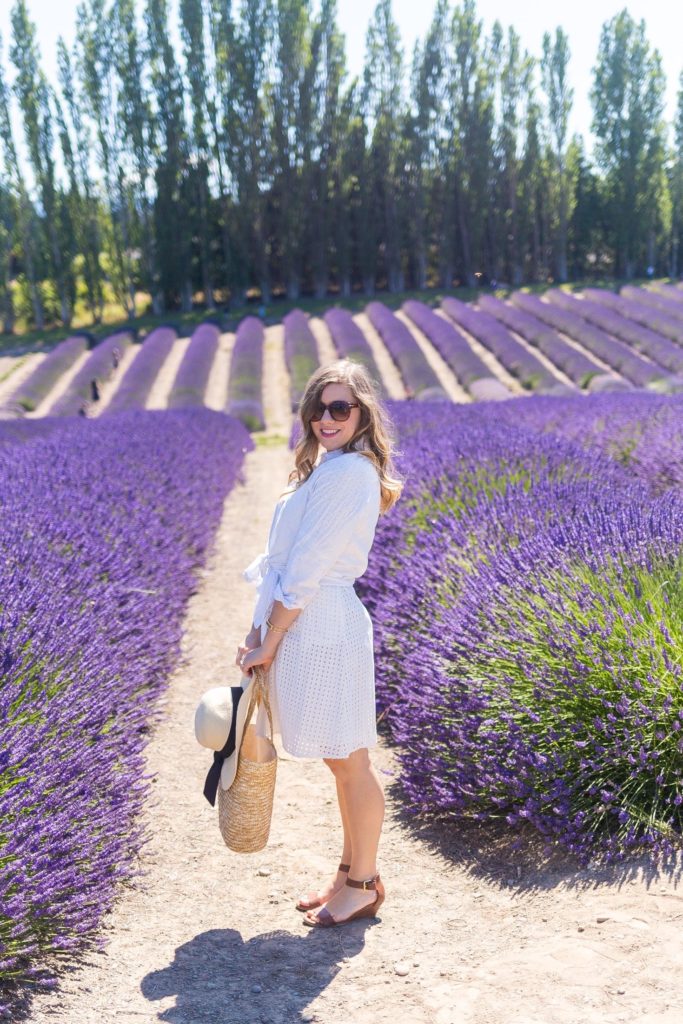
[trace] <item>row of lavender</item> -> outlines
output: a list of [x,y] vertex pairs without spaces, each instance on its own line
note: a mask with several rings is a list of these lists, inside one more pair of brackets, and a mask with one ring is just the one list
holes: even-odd
[[[400,317],[379,302],[370,302],[366,311],[400,373],[408,396],[423,399],[449,399],[416,337],[421,332],[451,370],[461,386],[474,401],[509,398],[510,392],[492,367],[496,362],[528,392],[559,395],[585,390],[647,389],[671,392],[683,388],[683,290],[671,286],[657,291],[624,287],[621,295],[589,288],[579,297],[554,288],[542,299],[518,291],[507,302],[485,294],[476,308],[448,296],[439,312],[416,300],[405,301]],[[263,429],[263,328],[259,320],[247,316],[239,326],[232,355],[226,410],[242,419],[251,431]],[[169,397],[170,408],[201,404],[218,346],[218,328],[209,322],[196,329],[177,373]],[[133,338],[126,332],[109,337],[95,348],[49,413],[64,416],[84,409],[92,395],[93,383],[106,381]],[[151,333],[125,373],[111,403],[111,410],[143,406],[175,337],[173,330],[162,328]],[[284,351],[289,378],[292,409],[296,409],[306,380],[318,365],[317,345],[306,314],[296,309],[284,318]],[[59,345],[11,399],[14,412],[34,410],[60,378],[85,351],[86,339],[74,336]],[[323,316],[338,354],[366,364],[385,398],[387,393],[367,339],[350,313],[334,307]],[[494,359],[484,360],[484,350]]]
[[23,994],[37,986],[54,986],[58,964],[73,951],[98,945],[96,927],[112,903],[119,880],[136,875],[136,854],[145,839],[138,815],[150,787],[143,756],[146,739],[162,710],[156,702],[179,658],[183,613],[219,521],[224,498],[240,475],[244,454],[254,446],[242,423],[204,408],[167,411],[128,411],[96,420],[54,417],[0,424],[0,490],[3,496],[0,548],[2,606],[0,610],[0,848],[0,1017],[17,1013]]
[[620,858],[637,848],[668,856],[683,834],[683,665],[683,604],[683,400],[644,392],[573,397],[540,397],[466,406],[425,403],[418,414],[403,403],[388,403],[400,437],[398,468],[406,482],[403,498],[380,524],[367,575],[358,584],[374,619],[379,705],[400,753],[402,787],[411,813],[448,822],[458,818],[501,820],[519,841],[518,826],[533,825],[550,847],[559,844],[585,862],[592,857]]
[[[18,417],[34,410],[47,399],[60,380],[81,359],[82,363],[61,395],[47,411],[50,416],[88,415],[100,396],[100,386],[110,380],[133,341],[130,332],[119,332],[103,340],[87,354],[88,341],[84,335],[75,335],[60,343],[12,395],[4,411]],[[264,333],[261,321],[254,317],[247,317],[239,325],[233,349],[227,388],[225,411],[241,419],[250,430],[265,429],[262,403],[262,386]],[[177,337],[174,328],[160,327],[151,332],[139,348],[123,375],[110,402],[103,410],[104,415],[124,410],[144,408],[155,381]],[[194,331],[174,378],[167,402],[169,409],[203,406],[209,377],[219,346],[219,327],[207,321]]]
[[[513,332],[538,349],[577,384],[590,390],[609,390],[637,388],[668,393],[683,391],[683,289],[664,285],[655,290],[625,286],[619,295],[607,290],[590,288],[576,294],[553,288],[541,298],[521,292],[513,293],[508,303],[487,295],[480,300],[480,307],[487,314],[494,314]],[[449,300],[445,300],[444,305],[452,316]]]

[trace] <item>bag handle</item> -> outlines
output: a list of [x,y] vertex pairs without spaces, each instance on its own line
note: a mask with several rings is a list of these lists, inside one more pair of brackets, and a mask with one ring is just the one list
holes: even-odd
[[255,679],[250,703],[245,721],[245,727],[241,737],[240,749],[246,735],[246,727],[251,721],[254,710],[258,704],[263,703],[265,707],[270,728],[270,741],[274,742],[274,731],[272,713],[269,697],[268,689],[268,673],[259,665],[255,665],[252,670],[255,674]]

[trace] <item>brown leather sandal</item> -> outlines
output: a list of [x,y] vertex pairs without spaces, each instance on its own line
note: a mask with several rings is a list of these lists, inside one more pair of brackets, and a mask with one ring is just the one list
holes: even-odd
[[317,927],[331,927],[343,924],[357,919],[375,917],[379,908],[385,899],[385,890],[378,873],[369,880],[356,880],[348,878],[345,884],[351,887],[366,890],[376,890],[377,896],[374,902],[352,913],[348,917],[336,920],[324,905],[316,914],[307,913],[303,920],[305,925]]
[[[298,901],[296,905],[296,909],[304,912],[322,906],[322,901],[318,899],[314,895],[312,899],[308,900],[304,898]],[[350,865],[342,863],[340,863],[338,867],[339,871],[346,873],[350,870]]]

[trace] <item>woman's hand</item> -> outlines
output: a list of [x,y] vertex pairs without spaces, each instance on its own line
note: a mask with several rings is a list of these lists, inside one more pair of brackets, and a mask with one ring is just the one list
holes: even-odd
[[241,663],[241,669],[244,674],[251,674],[251,669],[255,666],[261,666],[264,671],[268,671],[274,659],[274,655],[272,651],[268,650],[263,646],[259,646],[245,655]]
[[257,648],[261,645],[261,632],[260,628],[252,628],[245,639],[244,644],[238,647],[235,663],[238,667],[242,668],[242,659],[251,651]]

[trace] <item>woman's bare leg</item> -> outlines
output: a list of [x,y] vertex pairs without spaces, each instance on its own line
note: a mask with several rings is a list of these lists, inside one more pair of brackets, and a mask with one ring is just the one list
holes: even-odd
[[[358,880],[369,879],[377,873],[377,853],[385,811],[385,803],[383,789],[380,779],[370,760],[367,747],[354,752],[346,758],[326,760],[334,774],[342,794],[340,802],[350,838],[351,869],[348,877]],[[375,890],[360,890],[344,885],[336,891],[326,903],[327,910],[336,918],[341,919],[362,906],[375,902]]]
[[343,831],[343,848],[341,862],[347,864],[351,864],[352,856],[352,848],[351,833],[344,791],[339,780],[335,775],[335,781],[338,801],[342,823]]
[[[343,846],[341,858],[341,863],[351,864],[351,835],[345,803],[345,798],[343,789],[338,778],[335,776],[336,789],[343,831]],[[307,901],[318,899],[322,902],[326,902],[338,890],[345,884],[348,873],[337,870],[332,881],[317,891],[309,892],[303,899]]]

